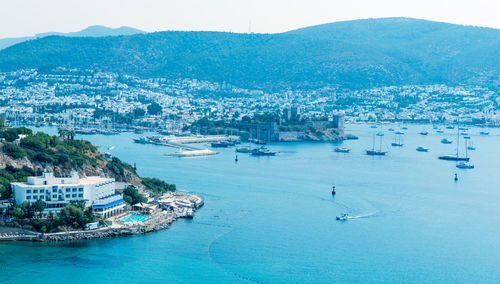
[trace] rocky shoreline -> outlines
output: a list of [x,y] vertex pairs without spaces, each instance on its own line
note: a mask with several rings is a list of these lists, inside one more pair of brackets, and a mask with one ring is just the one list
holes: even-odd
[[168,218],[161,222],[156,222],[153,224],[136,225],[122,228],[104,228],[86,231],[74,231],[58,233],[37,233],[33,232],[8,236],[0,236],[0,241],[26,241],[51,242],[97,239],[143,234],[158,231],[166,228],[178,218]]
[[[189,211],[185,210],[178,210],[174,211],[164,211],[158,212],[150,216],[150,218],[144,221],[136,223],[114,221],[112,227],[106,227],[93,230],[63,232],[55,233],[41,233],[12,228],[13,232],[9,234],[0,234],[0,241],[20,241],[43,242],[55,242],[81,240],[99,239],[144,234],[161,230],[168,228],[174,221],[180,218],[192,218],[192,215],[187,216]],[[190,209],[192,213],[204,204],[203,198],[193,195],[184,194],[183,197],[192,198],[192,203]],[[126,214],[131,214],[131,211]]]

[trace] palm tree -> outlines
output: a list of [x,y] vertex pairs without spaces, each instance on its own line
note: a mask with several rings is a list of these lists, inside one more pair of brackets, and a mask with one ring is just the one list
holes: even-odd
[[60,138],[64,139],[67,133],[67,131],[63,129],[59,129],[58,131],[59,137],[62,137]]
[[71,130],[67,132],[68,137],[72,140],[74,140],[74,138],[76,134],[74,130]]

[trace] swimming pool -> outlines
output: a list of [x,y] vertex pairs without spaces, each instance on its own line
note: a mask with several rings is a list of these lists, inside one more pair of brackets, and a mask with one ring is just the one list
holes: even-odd
[[120,220],[120,221],[133,222],[141,222],[149,219],[150,217],[151,216],[143,215],[130,215],[121,219]]

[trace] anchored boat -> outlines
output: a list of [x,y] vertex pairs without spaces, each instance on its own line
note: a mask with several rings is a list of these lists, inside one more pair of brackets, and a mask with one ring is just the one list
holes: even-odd
[[248,147],[240,147],[235,149],[236,152],[241,153],[251,153],[252,151],[251,147],[247,146]]
[[460,157],[459,152],[460,132],[461,129],[465,129],[458,126],[458,120],[457,122],[457,147],[456,154],[452,155],[447,155],[439,156],[438,159],[452,161],[462,161],[467,162],[469,161],[469,157],[467,155],[467,140],[465,140],[466,142],[465,149],[466,147],[466,153],[465,157]]
[[375,149],[375,135],[373,138],[373,145],[371,149],[367,149],[366,152],[367,155],[375,156],[379,156],[386,155],[387,151],[382,151],[382,136],[380,136],[380,145],[379,149]]
[[395,147],[403,147],[404,145],[401,141],[401,135],[399,134],[397,134],[395,138],[395,140],[391,145]]
[[446,144],[451,144],[452,142],[452,141],[446,138],[443,138],[441,141],[441,143]]
[[351,150],[347,148],[343,148],[335,147],[334,150],[334,152],[345,153],[349,153],[350,151]]
[[416,148],[416,151],[423,152],[428,152],[429,150],[428,148],[421,146],[420,146]]
[[253,149],[251,153],[254,156],[275,156],[276,154],[276,152],[268,150],[267,148],[263,146],[263,147],[257,149]]
[[457,163],[456,167],[462,169],[473,169],[474,167],[474,165],[468,162],[467,162],[462,161]]

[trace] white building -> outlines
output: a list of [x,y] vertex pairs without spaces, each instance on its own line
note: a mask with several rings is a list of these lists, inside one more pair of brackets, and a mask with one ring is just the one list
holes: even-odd
[[86,200],[85,207],[93,207],[95,212],[105,218],[124,211],[125,204],[122,194],[115,191],[115,179],[95,176],[80,178],[77,172],[72,171],[69,177],[56,177],[51,173],[45,172],[41,177],[28,177],[27,182],[15,183],[11,184],[15,199],[18,205],[26,201],[31,203],[35,202],[39,199],[45,202],[45,209],[42,216],[46,217],[50,212],[58,214],[64,206],[83,200]]

